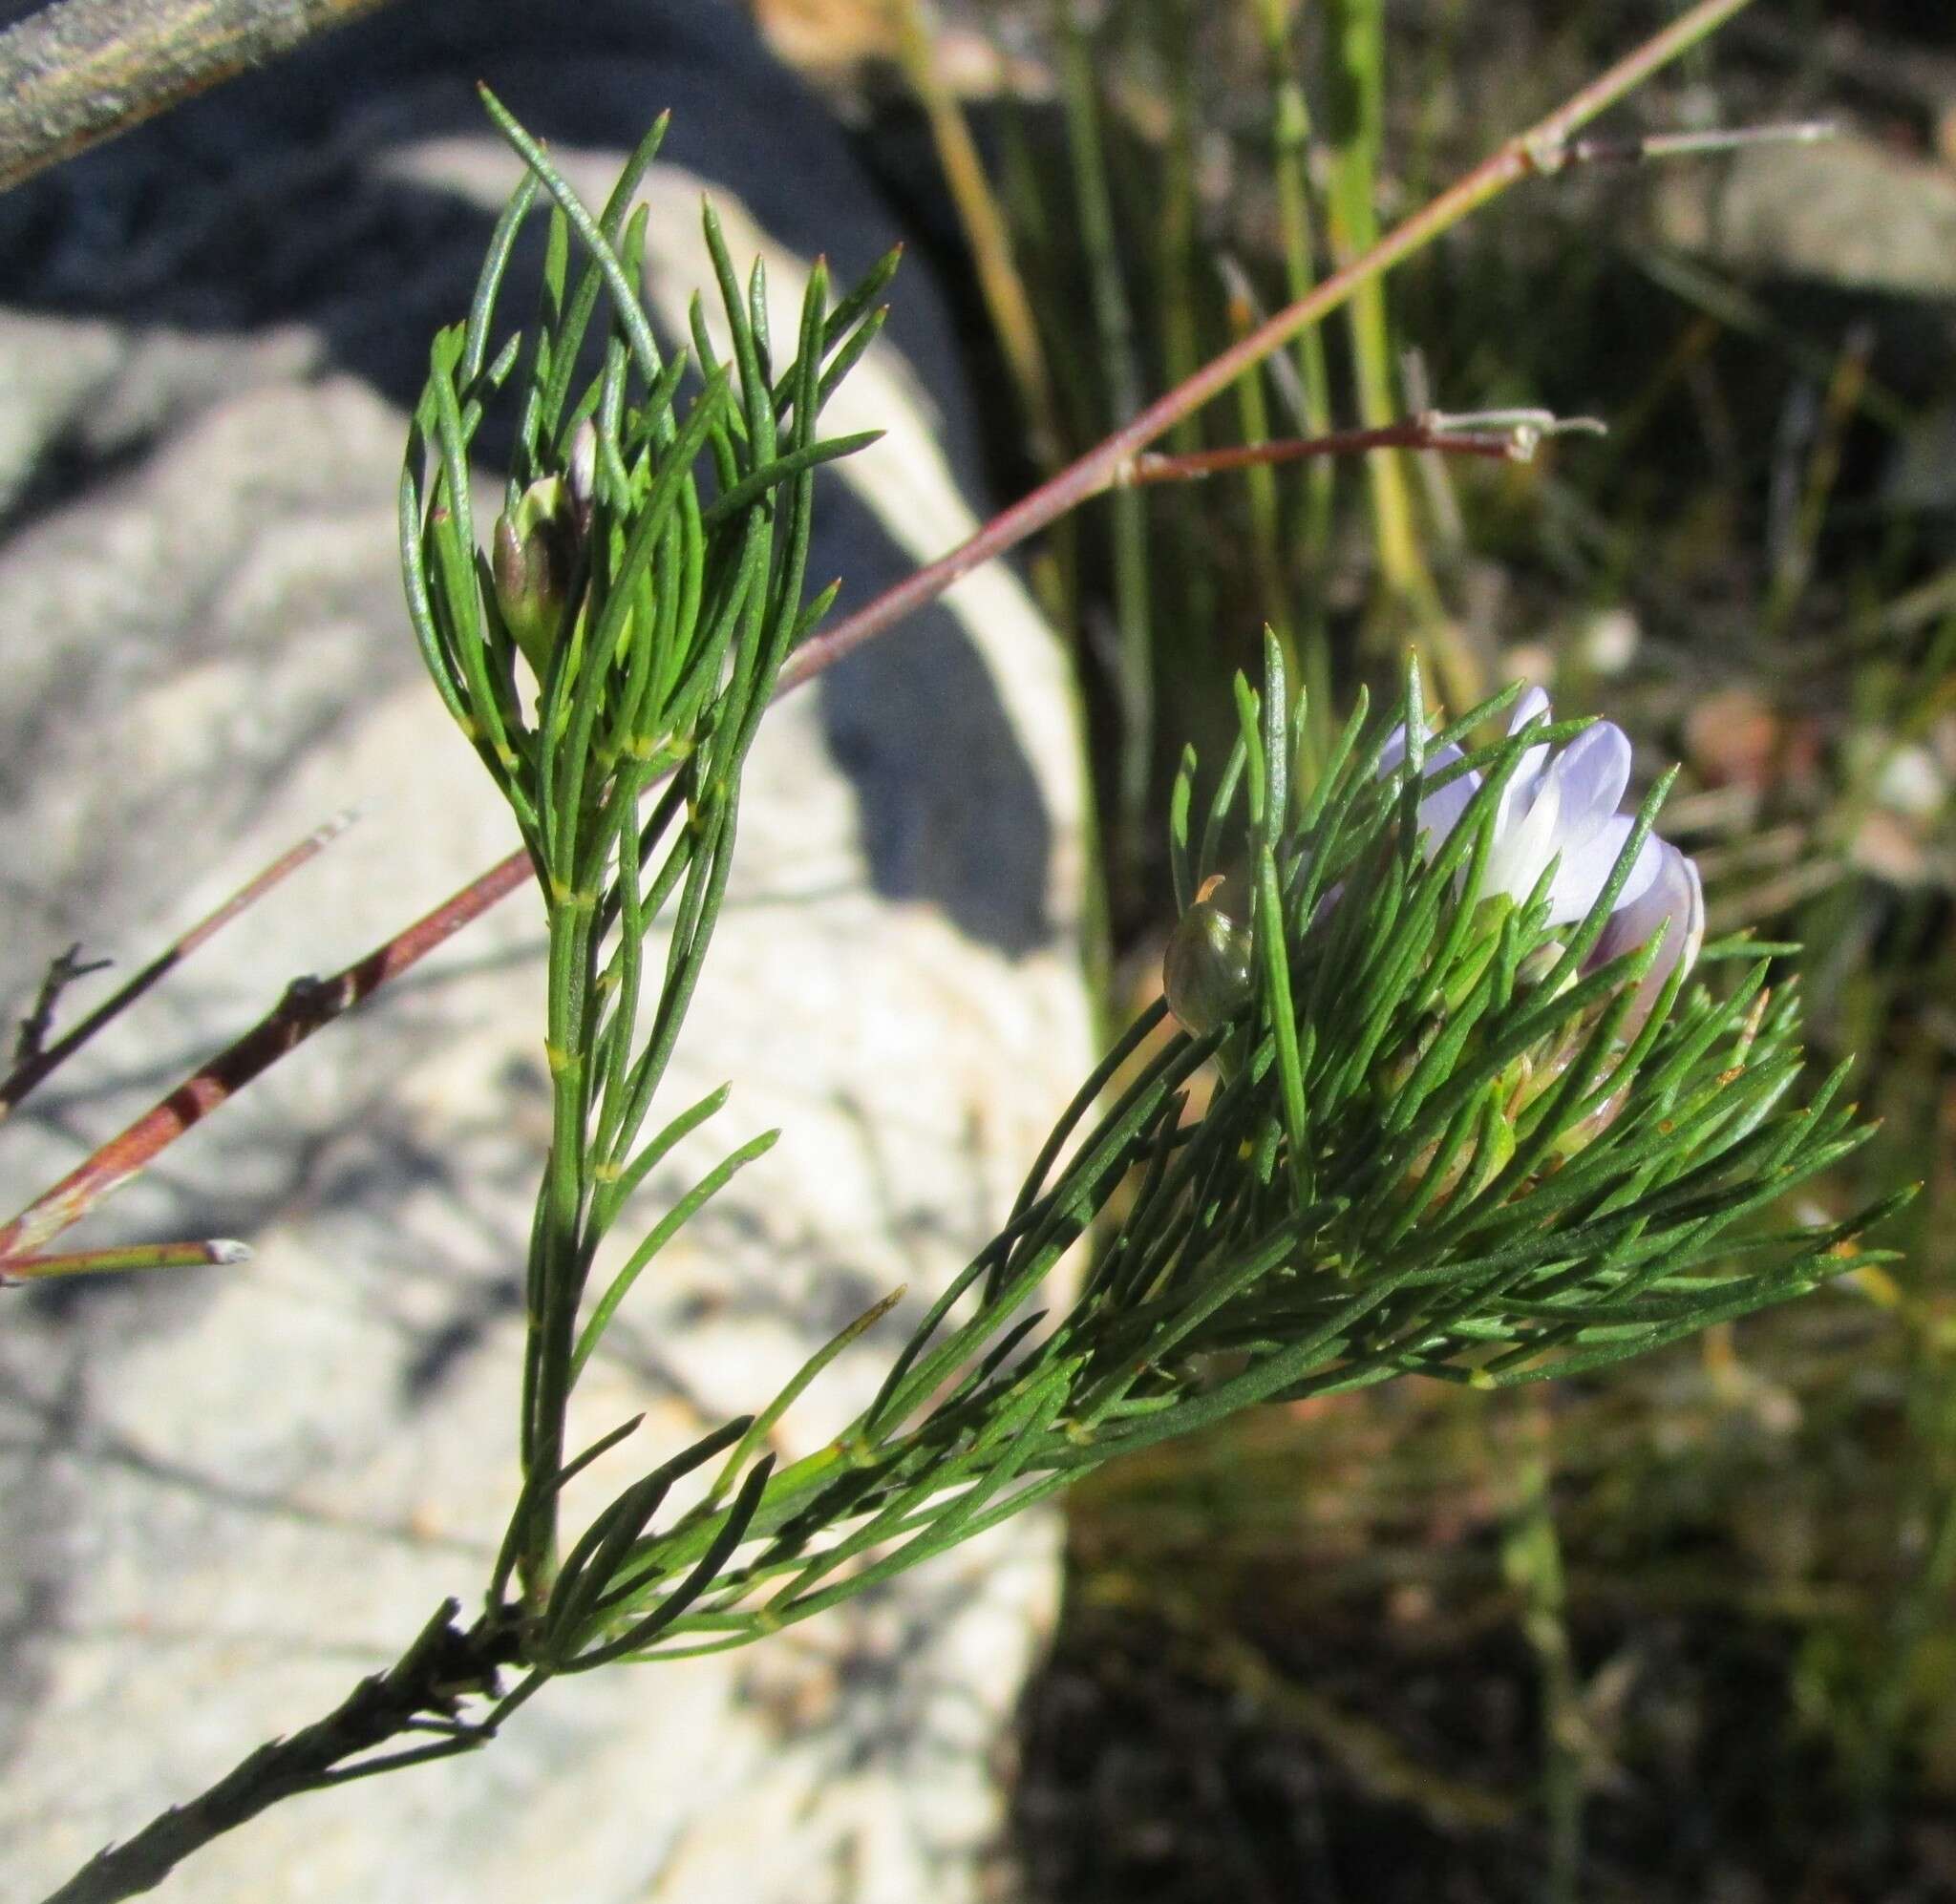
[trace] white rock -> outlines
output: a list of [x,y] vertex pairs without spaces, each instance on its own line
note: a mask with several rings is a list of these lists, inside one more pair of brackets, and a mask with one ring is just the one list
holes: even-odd
[[[154,1275],[61,1301],[10,1298],[0,1322],[0,1469],[11,1535],[0,1547],[0,1830],[12,1881],[37,1892],[391,1661],[444,1595],[478,1596],[512,1497],[523,1234],[544,1131],[540,907],[526,890],[273,1069],[72,1238],[240,1236],[256,1253],[248,1267]],[[5,982],[24,1006],[46,958],[74,938],[130,966],[266,860],[350,802],[362,822],[102,1039],[6,1128],[6,1188],[14,1208],[307,973],[337,969],[513,848],[512,825],[421,676],[398,597],[391,515],[405,417],[365,384],[247,346],[253,373],[193,402],[113,387],[157,355],[139,324],[6,319],[14,374],[0,386],[0,445],[21,489],[76,402],[144,404],[158,433],[146,453],[0,544],[9,657],[0,721],[14,782]],[[750,772],[734,892],[664,1102],[670,1113],[729,1078],[734,1103],[643,1195],[642,1222],[735,1142],[775,1124],[786,1132],[646,1276],[578,1402],[578,1437],[646,1408],[648,1422],[576,1498],[585,1508],[708,1426],[760,1404],[821,1339],[901,1281],[910,1302],[827,1375],[784,1427],[785,1449],[814,1447],[869,1395],[907,1320],[986,1236],[1091,1054],[1075,941],[1081,793],[1064,668],[1018,584],[1002,570],[971,582],[961,690],[930,696],[931,653],[867,657],[853,685],[797,695],[771,715]],[[486,1752],[282,1805],[185,1867],[186,1898],[535,1904],[542,1899],[940,1903],[970,1896],[1000,1823],[994,1761],[1057,1582],[1053,1523],[1035,1514],[848,1607],[743,1654],[597,1675],[547,1688]],[[1045,834],[991,874],[1002,788],[1031,801]],[[933,533],[961,507],[912,417],[906,455],[934,483]],[[876,770],[836,757],[850,719]]]

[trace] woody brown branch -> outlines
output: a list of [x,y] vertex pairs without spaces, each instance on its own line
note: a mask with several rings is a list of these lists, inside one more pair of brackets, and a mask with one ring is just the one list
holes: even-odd
[[78,944],[54,962],[33,1012],[26,1022],[13,1071],[0,1085],[0,1120],[8,1116],[63,1063],[204,944],[336,838],[353,817],[349,812],[335,816],[269,864],[212,912],[187,930],[55,1043],[45,1044],[60,988],[76,977],[108,967],[108,961],[77,964]]
[[[460,1694],[494,1693],[497,1670],[516,1657],[509,1634],[485,1618],[466,1633],[455,1624],[459,1602],[446,1599],[405,1654],[388,1671],[364,1679],[331,1714],[293,1734],[260,1745],[208,1789],[184,1805],[171,1807],[127,1841],[105,1849],[45,1900],[45,1904],[109,1904],[157,1889],[184,1858],[284,1799],[360,1774],[359,1757],[418,1728],[426,1713],[451,1719]],[[453,1724],[444,1744],[424,1748],[412,1756],[432,1757],[473,1749],[494,1737],[489,1729]]]

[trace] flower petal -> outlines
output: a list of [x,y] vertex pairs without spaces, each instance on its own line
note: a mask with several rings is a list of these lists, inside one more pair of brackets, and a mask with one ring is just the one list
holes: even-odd
[[1640,988],[1627,1024],[1630,1029],[1643,1024],[1671,971],[1681,964],[1688,973],[1696,961],[1705,932],[1705,913],[1701,877],[1694,861],[1675,846],[1654,838],[1648,843],[1658,848],[1656,874],[1635,900],[1618,905],[1584,965],[1593,970],[1647,943],[1661,927],[1667,928],[1665,943]]
[[[1564,837],[1561,843],[1562,857],[1550,889],[1550,919],[1555,923],[1573,923],[1586,917],[1607,881],[1635,824],[1628,815],[1616,815],[1605,821],[1587,839],[1577,844]],[[1619,895],[1605,932],[1620,918],[1623,908],[1639,900],[1657,878],[1664,844],[1654,836],[1648,836]]]
[[1547,772],[1559,780],[1562,789],[1561,830],[1565,848],[1585,844],[1617,812],[1629,780],[1632,751],[1626,734],[1611,722],[1598,722],[1582,732],[1563,750]]
[[1406,754],[1406,725],[1402,722],[1393,728],[1383,746],[1376,769],[1377,777],[1381,779],[1389,777]]
[[[1573,849],[1563,840],[1563,857],[1550,892],[1551,917],[1556,922],[1572,922],[1584,919],[1605,884],[1635,823],[1629,815],[1615,815],[1605,820],[1584,844]],[[1654,835],[1648,836],[1616,899],[1609,924],[1613,924],[1625,908],[1640,900],[1659,875],[1665,844]]]
[[[1418,822],[1429,857],[1449,836],[1481,782],[1478,772],[1470,770],[1423,796],[1418,807]],[[1387,739],[1377,769],[1379,778],[1387,778],[1398,770],[1406,752],[1404,724],[1399,725]],[[1449,744],[1431,750],[1423,760],[1422,779],[1430,779],[1465,757],[1458,747]]]
[[[1418,811],[1419,825],[1435,847],[1452,834],[1481,783],[1479,772],[1470,769],[1422,797]],[[1441,771],[1465,757],[1459,748],[1449,745],[1435,751],[1426,760],[1425,778],[1432,779]]]
[[[1539,743],[1525,750],[1516,770],[1501,793],[1494,825],[1498,837],[1520,823],[1520,816],[1530,812],[1550,758],[1547,744]],[[1507,730],[1512,739],[1533,721],[1552,716],[1547,693],[1540,686],[1530,688],[1519,700]]]
[[1511,715],[1508,731],[1511,738],[1518,734],[1534,720],[1551,715],[1550,698],[1542,688],[1537,685],[1528,688],[1519,699]]
[[1485,895],[1505,894],[1519,904],[1526,900],[1559,848],[1562,789],[1554,775],[1544,775],[1531,804],[1520,810],[1518,818],[1505,814],[1497,817],[1497,835],[1488,859],[1484,882]]

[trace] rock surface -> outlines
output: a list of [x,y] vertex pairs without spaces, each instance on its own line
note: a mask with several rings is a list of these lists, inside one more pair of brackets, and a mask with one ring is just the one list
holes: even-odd
[[[0,574],[9,663],[0,697],[11,833],[0,994],[24,1009],[48,957],[74,939],[128,967],[336,809],[356,804],[362,822],[46,1087],[6,1130],[5,1190],[15,1207],[266,1007],[291,976],[345,964],[512,848],[511,825],[419,673],[393,558],[393,483],[429,328],[456,312],[514,162],[479,130],[465,80],[485,72],[596,194],[654,110],[676,104],[675,161],[653,176],[653,297],[664,310],[693,286],[699,181],[735,217],[735,251],[769,243],[779,298],[818,243],[848,271],[896,236],[828,124],[710,8],[593,6],[576,46],[529,47],[522,7],[482,6],[459,50],[446,10],[410,7],[0,202],[11,307],[0,313]],[[8,1300],[0,1327],[0,1830],[12,1895],[39,1891],[392,1659],[444,1594],[478,1595],[512,1496],[521,1246],[547,1114],[541,1057],[541,913],[524,892],[272,1071],[104,1208],[72,1241],[238,1235],[255,1262]],[[637,1465],[769,1395],[820,1340],[901,1281],[909,1304],[829,1373],[786,1424],[784,1449],[811,1447],[867,1397],[906,1318],[988,1233],[1091,1054],[1076,949],[1081,806],[1071,702],[1057,650],[1012,577],[998,569],[771,716],[750,773],[734,896],[665,1100],[672,1110],[731,1078],[733,1104],[644,1194],[643,1221],[747,1134],[778,1124],[784,1138],[660,1259],[590,1380],[575,1427],[587,1437],[644,1408]],[[487,1752],[281,1806],[184,1868],[176,1894],[218,1901],[910,1900],[975,1897],[998,1824],[998,1751],[1057,1581],[1052,1524],[1034,1515],[844,1609],[739,1655],[596,1675],[550,1687]],[[828,487],[818,566],[862,595],[958,533],[972,437],[943,309],[909,269],[888,351],[862,378],[891,441]],[[622,1452],[585,1502],[630,1477]]]
[[1675,168],[1664,174],[1656,197],[1658,231],[1664,240],[1744,274],[1809,279],[1859,291],[1940,300],[1956,295],[1956,177],[1949,169],[1892,152],[1864,138],[1844,136],[1809,145],[1754,146],[1717,165]]

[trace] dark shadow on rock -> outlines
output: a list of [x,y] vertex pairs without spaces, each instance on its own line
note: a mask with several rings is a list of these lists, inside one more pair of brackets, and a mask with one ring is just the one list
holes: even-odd
[[[823,676],[819,685],[824,731],[831,754],[857,791],[864,854],[880,895],[940,906],[966,935],[1016,958],[1036,950],[1053,936],[1046,900],[1052,833],[1039,787],[1021,750],[984,661],[952,612],[935,604]],[[879,531],[866,506],[831,480],[825,500],[828,530],[848,554],[881,545],[887,573],[902,575],[903,560]],[[860,565],[834,569],[849,578],[840,604],[845,608],[876,592]]]

